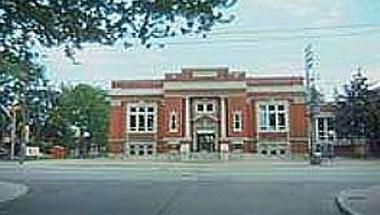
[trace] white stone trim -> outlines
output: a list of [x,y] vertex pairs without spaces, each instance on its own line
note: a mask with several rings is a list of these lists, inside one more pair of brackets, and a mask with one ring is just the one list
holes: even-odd
[[224,97],[222,97],[220,98],[221,104],[221,139],[225,139],[226,137],[226,109],[225,105],[226,107],[226,102]]
[[247,92],[255,93],[272,92],[306,92],[306,90],[305,86],[301,85],[280,85],[272,84],[274,85],[266,86],[248,86],[247,88]]
[[191,138],[190,125],[191,127],[190,117],[191,109],[190,98],[188,97],[186,97],[185,102],[185,119],[186,117],[185,122],[185,137],[190,140]]
[[108,95],[111,96],[138,96],[159,95],[163,95],[163,90],[160,88],[130,88],[126,89],[112,89],[108,91]]
[[194,81],[172,81],[164,82],[164,90],[218,90],[245,89],[246,87],[246,82],[244,81],[203,81],[198,80]]
[[203,77],[216,77],[218,75],[218,71],[205,71],[201,70],[203,71],[194,71],[192,72],[193,76],[194,77],[198,78]]
[[186,140],[182,137],[164,137],[162,140],[169,143],[174,144],[174,143],[176,144],[180,144],[181,141]]
[[196,134],[215,134],[215,130],[209,129],[198,129],[196,132]]
[[335,118],[335,116],[333,112],[322,112],[318,113],[315,117],[316,118],[321,118],[330,117]]
[[122,101],[120,100],[112,99],[110,103],[111,106],[121,106],[122,105]]

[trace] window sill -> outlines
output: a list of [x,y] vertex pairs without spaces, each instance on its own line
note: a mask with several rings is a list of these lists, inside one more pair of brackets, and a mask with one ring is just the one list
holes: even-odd
[[259,133],[287,133],[290,131],[286,130],[258,130]]
[[153,134],[158,132],[155,131],[127,131],[127,133],[138,134]]

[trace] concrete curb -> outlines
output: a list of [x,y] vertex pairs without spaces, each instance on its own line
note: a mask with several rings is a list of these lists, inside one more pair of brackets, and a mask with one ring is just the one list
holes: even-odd
[[29,189],[26,185],[15,183],[5,182],[1,182],[0,180],[0,203],[2,203],[10,201],[15,199],[21,196],[26,195]]
[[360,213],[359,213],[355,211],[350,207],[348,205],[344,199],[344,198],[347,194],[347,191],[341,191],[337,197],[335,198],[335,202],[340,212],[345,215],[364,215]]

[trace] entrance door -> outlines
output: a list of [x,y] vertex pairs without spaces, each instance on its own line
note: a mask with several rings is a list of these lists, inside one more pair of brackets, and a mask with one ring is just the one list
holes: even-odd
[[213,134],[197,134],[197,143],[198,147],[197,147],[199,151],[213,152],[214,151],[215,143],[215,135]]

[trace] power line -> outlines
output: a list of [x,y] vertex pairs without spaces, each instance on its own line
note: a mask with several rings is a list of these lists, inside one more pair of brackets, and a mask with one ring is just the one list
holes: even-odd
[[229,31],[217,31],[211,32],[208,34],[213,35],[217,35],[236,34],[248,34],[255,33],[253,34],[272,33],[288,32],[307,31],[328,30],[336,30],[353,29],[374,28],[379,28],[380,24],[353,24],[351,25],[345,25],[325,26],[310,27],[292,28],[278,28],[258,29],[237,30]]
[[219,43],[227,44],[231,43],[244,44],[249,44],[254,43],[258,44],[262,41],[282,41],[298,39],[320,39],[327,38],[348,37],[360,35],[364,35],[376,34],[380,33],[380,28],[378,29],[373,29],[365,31],[356,32],[340,33],[320,35],[300,35],[281,37],[267,37],[259,39],[257,38],[241,38],[227,39],[209,40],[211,39],[193,41],[179,42],[169,42],[165,44],[168,45],[202,45],[221,44]]

